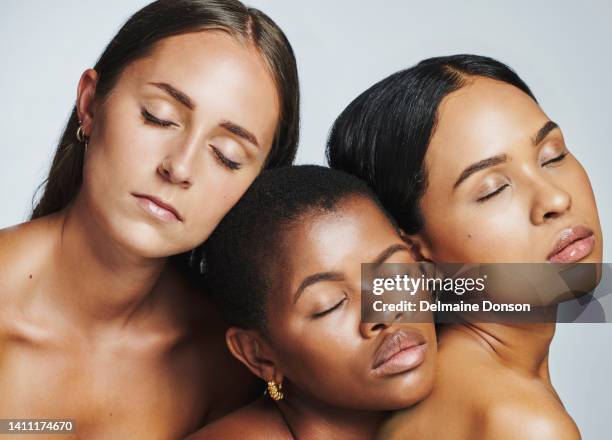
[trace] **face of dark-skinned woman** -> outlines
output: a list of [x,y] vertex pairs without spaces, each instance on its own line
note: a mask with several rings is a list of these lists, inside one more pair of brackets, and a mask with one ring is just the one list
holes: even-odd
[[422,232],[416,236],[424,256],[435,261],[452,262],[585,262],[596,263],[602,260],[602,235],[593,193],[587,174],[566,144],[560,128],[550,120],[535,101],[516,87],[499,81],[479,77],[468,79],[467,85],[445,97],[438,108],[437,122],[425,158],[427,185],[420,204],[424,225]]
[[[281,261],[273,261],[269,264],[282,264],[282,278],[269,298],[266,308],[267,323],[263,344],[272,361],[268,373],[264,367],[259,374],[284,383],[288,401],[297,396],[343,408],[376,411],[404,408],[423,399],[432,391],[436,345],[433,323],[404,324],[398,322],[361,324],[361,264],[384,259],[384,263],[413,263],[412,255],[395,228],[376,205],[365,197],[353,197],[345,201],[333,212],[307,214],[286,231]],[[392,337],[421,346],[398,354],[392,359],[386,359],[381,347],[392,342]]]

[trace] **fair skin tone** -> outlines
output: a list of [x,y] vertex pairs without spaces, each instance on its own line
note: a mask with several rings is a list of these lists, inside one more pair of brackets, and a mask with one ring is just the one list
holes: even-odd
[[[428,185],[420,204],[425,221],[424,231],[411,237],[424,257],[433,261],[474,263],[519,262],[545,263],[561,257],[584,263],[600,263],[602,258],[602,236],[593,193],[586,173],[566,145],[561,131],[529,96],[511,85],[483,78],[470,78],[466,86],[446,97],[438,109],[438,124],[425,158],[428,175]],[[385,439],[418,438],[427,439],[580,439],[579,431],[551,384],[548,368],[548,351],[555,329],[554,323],[529,324],[468,323],[439,328],[439,371],[432,396],[413,410],[397,413],[378,434]],[[556,244],[568,231],[579,226],[591,235],[562,254],[554,254]],[[440,414],[445,414],[444,423],[440,423]]]
[[[285,397],[276,403],[266,396],[195,433],[189,440],[229,438],[262,439],[332,439],[362,440],[371,439],[387,411],[412,405],[422,400],[430,393],[435,370],[435,331],[432,323],[403,324],[392,317],[385,323],[361,323],[361,263],[413,263],[411,252],[382,212],[367,198],[353,198],[342,202],[335,212],[324,214],[308,214],[287,229],[282,257],[268,263],[275,267],[282,265],[285,279],[279,281],[266,306],[267,322],[265,331],[232,327],[227,332],[228,345],[233,354],[260,378],[282,384]],[[382,345],[401,335],[418,338],[420,345],[395,354],[388,362],[378,365],[376,359]]]
[[189,250],[204,241],[261,170],[271,146],[279,116],[277,91],[267,65],[255,48],[222,32],[204,31],[161,39],[150,54],[128,65],[105,100],[95,98],[97,72],[88,69],[79,82],[77,108],[88,142],[83,171],[83,186],[71,205],[57,213],[0,232],[0,265],[11,270],[1,273],[0,286],[3,307],[0,313],[0,386],[5,397],[0,403],[2,418],[52,418],[76,420],[77,435],[52,438],[131,438],[164,439],[181,437],[247,401],[258,386],[222,345],[225,325],[200,291],[194,288],[166,265],[166,257]]

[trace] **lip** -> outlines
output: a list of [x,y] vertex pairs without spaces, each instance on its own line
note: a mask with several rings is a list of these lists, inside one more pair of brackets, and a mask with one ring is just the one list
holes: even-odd
[[178,221],[183,222],[183,218],[175,207],[169,203],[165,202],[157,197],[145,194],[133,194],[137,199],[140,206],[151,215],[163,221]]
[[550,263],[571,263],[579,261],[589,255],[593,250],[595,243],[595,239],[593,231],[589,228],[583,225],[577,225],[565,229],[560,233],[559,238],[547,258]]
[[423,335],[419,332],[401,329],[387,335],[377,350],[374,357],[372,365],[372,371],[375,376],[383,376],[401,373],[414,369],[424,362],[427,349],[427,342]]

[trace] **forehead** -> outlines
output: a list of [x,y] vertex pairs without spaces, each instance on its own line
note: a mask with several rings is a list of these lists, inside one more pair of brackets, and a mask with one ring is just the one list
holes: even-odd
[[280,102],[276,85],[266,61],[259,51],[249,42],[238,39],[223,31],[206,30],[168,37],[159,41],[148,55],[129,64],[123,72],[117,87],[122,90],[139,90],[151,82],[167,83],[185,93],[195,102],[196,111],[207,112],[212,111],[219,116],[258,131],[259,137],[266,138],[274,133],[280,109]]
[[256,48],[247,41],[220,30],[203,30],[163,38],[156,43],[148,55],[141,60],[140,66],[134,66],[153,73],[178,72],[184,74],[206,72],[218,72],[223,66],[226,72],[231,70],[252,69],[256,71],[263,69],[267,73],[267,64]]
[[468,84],[457,91],[450,94],[443,99],[438,110],[437,125],[428,148],[427,157],[428,164],[434,169],[434,164],[443,163],[460,167],[477,160],[507,151],[512,147],[531,143],[531,139],[548,119],[537,103],[523,91],[509,84],[486,78],[468,79]]
[[390,245],[402,242],[395,228],[380,209],[370,200],[364,197],[352,197],[342,202],[331,212],[307,214],[299,223],[290,228],[285,245],[289,271],[292,279],[299,283],[303,277],[322,271],[360,271],[361,264],[371,261]]

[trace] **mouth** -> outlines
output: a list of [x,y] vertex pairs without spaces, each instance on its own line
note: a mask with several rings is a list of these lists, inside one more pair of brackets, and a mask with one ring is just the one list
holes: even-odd
[[595,237],[593,231],[587,227],[582,225],[578,225],[563,230],[557,242],[548,256],[547,260],[552,263],[572,263],[577,262],[590,254],[593,250],[595,243]]
[[136,198],[139,205],[148,213],[158,219],[165,222],[171,222],[176,221],[183,222],[183,218],[176,209],[170,204],[150,195],[137,194],[133,194]]
[[384,376],[396,374],[408,371],[416,368],[424,362],[427,349],[427,342],[423,335],[419,332],[402,329],[390,334],[385,338],[375,354],[372,366],[372,373],[376,376]]

